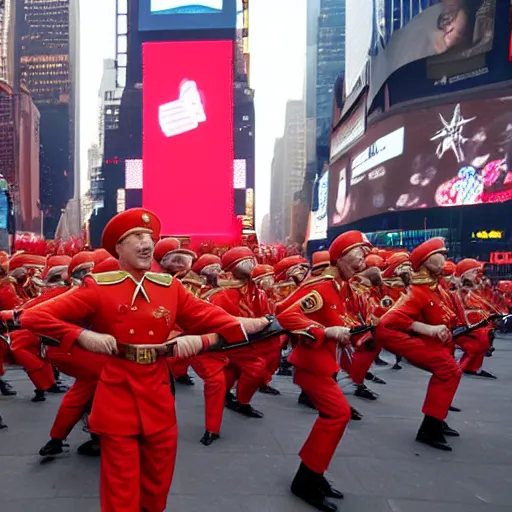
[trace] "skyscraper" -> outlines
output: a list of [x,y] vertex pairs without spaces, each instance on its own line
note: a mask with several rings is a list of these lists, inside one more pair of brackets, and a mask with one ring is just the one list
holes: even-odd
[[[45,214],[44,233],[49,237],[53,236],[62,211],[70,199],[79,195],[78,156],[78,90],[78,0],[21,0],[18,16],[18,26],[21,37],[20,51],[21,77],[22,82],[31,93],[34,101],[40,112],[40,141],[41,145],[40,164],[41,204]],[[79,218],[67,223],[70,229],[79,228]]]

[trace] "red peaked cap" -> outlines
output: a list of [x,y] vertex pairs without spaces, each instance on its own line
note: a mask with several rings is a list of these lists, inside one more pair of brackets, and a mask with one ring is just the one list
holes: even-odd
[[453,261],[449,260],[448,259],[445,263],[443,271],[443,275],[446,276],[453,276],[455,273],[456,269],[456,265]]
[[44,256],[34,255],[29,254],[20,252],[11,257],[9,268],[10,266],[10,272],[18,268],[26,266],[33,267],[35,266],[44,268],[46,265],[46,259]]
[[221,262],[223,270],[228,271],[232,270],[237,264],[249,259],[253,259],[255,258],[254,254],[250,248],[243,246],[239,246],[234,248],[230,249],[222,255]]
[[457,263],[455,269],[455,273],[456,277],[460,277],[467,272],[471,270],[478,269],[480,270],[483,269],[483,263],[475,259],[470,258],[466,258]]
[[256,281],[262,279],[266,277],[273,276],[275,275],[274,267],[270,265],[262,264],[258,264],[260,265],[256,265],[251,274],[252,281]]
[[115,246],[130,234],[139,233],[147,233],[151,235],[155,243],[160,239],[161,224],[159,218],[152,212],[143,208],[132,208],[116,215],[109,221],[103,231],[101,243],[102,247],[108,251],[112,256],[117,257]]
[[446,254],[447,250],[443,238],[433,238],[424,242],[418,246],[411,252],[410,259],[414,271],[418,271],[429,257],[435,254],[440,254],[438,253]]
[[216,255],[212,254],[202,254],[196,261],[192,266],[191,270],[197,274],[200,274],[205,267],[216,264],[221,265],[221,258]]
[[332,265],[336,264],[337,260],[355,248],[360,247],[372,248],[372,246],[365,234],[356,230],[346,232],[338,236],[332,243],[329,249],[330,261]]
[[393,277],[396,269],[401,265],[409,261],[409,254],[406,252],[396,252],[391,255],[386,261],[386,267],[382,274],[384,278],[389,278]]
[[49,272],[53,269],[57,267],[69,267],[72,260],[71,256],[65,255],[54,255],[48,257],[47,260],[46,266],[41,276],[43,280],[47,277]]
[[383,258],[376,254],[370,254],[365,258],[365,262],[368,268],[369,267],[376,267],[382,270],[383,269],[385,268],[385,261]]
[[323,251],[318,251],[313,253],[312,258],[312,269],[319,268],[317,267],[329,266],[330,264],[330,256],[329,251],[325,250]]
[[295,255],[286,257],[279,261],[274,267],[275,274],[278,281],[283,280],[286,276],[286,272],[291,268],[297,265],[304,265],[309,267],[309,263],[306,259],[299,255]]
[[120,266],[119,262],[115,257],[110,256],[102,260],[96,262],[93,271],[96,273],[111,272],[120,270]]
[[88,267],[93,268],[95,260],[94,252],[90,251],[82,251],[73,256],[69,265],[68,272],[70,276],[74,272],[83,269],[81,268]]

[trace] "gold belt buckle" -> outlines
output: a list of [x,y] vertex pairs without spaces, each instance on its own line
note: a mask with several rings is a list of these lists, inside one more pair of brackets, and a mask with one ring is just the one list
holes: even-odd
[[126,359],[130,361],[134,362],[138,364],[147,365],[155,363],[157,359],[157,354],[156,350],[152,348],[148,348],[129,346],[126,352]]

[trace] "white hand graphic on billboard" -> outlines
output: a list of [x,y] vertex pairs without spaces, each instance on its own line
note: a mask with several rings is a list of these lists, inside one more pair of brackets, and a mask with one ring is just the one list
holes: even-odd
[[171,137],[194,130],[199,126],[199,123],[206,121],[206,117],[196,82],[187,80],[182,83],[180,90],[180,95],[179,99],[169,103],[160,106],[158,114],[160,127],[166,137]]

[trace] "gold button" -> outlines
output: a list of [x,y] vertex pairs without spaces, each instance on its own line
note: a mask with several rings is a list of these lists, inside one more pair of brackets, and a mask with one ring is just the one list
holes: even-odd
[[132,306],[131,309],[133,311],[137,311],[138,307],[137,309],[137,306]]
[[135,334],[135,330],[134,329],[130,329],[129,333],[132,335]]
[[153,336],[154,334],[154,332],[153,331],[149,331],[149,336]]

